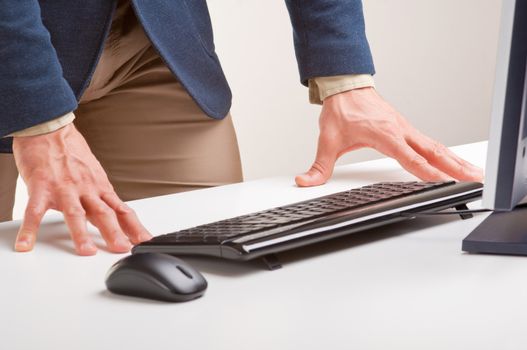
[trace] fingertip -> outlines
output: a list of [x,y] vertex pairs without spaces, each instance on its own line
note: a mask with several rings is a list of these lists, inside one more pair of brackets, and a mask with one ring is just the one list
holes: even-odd
[[153,236],[139,221],[139,229],[136,231],[137,233],[134,238],[140,242],[138,243],[142,242],[147,241],[153,238]]
[[470,181],[481,183],[484,183],[484,177],[482,176],[474,176],[467,180]]
[[138,243],[140,243],[151,240],[153,237],[150,233],[146,232],[139,236],[137,244]]
[[464,171],[459,173],[458,176],[456,176],[458,180],[463,181],[469,181],[478,182],[482,183],[484,179],[484,173],[482,169],[472,165],[464,168]]
[[475,181],[483,183],[484,179],[484,173],[483,169],[479,168],[477,168],[477,170],[475,174]]
[[295,181],[296,185],[300,187],[304,187],[308,185],[305,184],[307,183],[306,176],[305,174],[301,174],[303,175],[298,175],[295,177]]
[[428,169],[430,170],[426,173],[416,171],[414,172],[410,170],[407,170],[415,176],[421,181],[436,182],[440,182],[457,181],[459,180],[439,171],[433,171],[436,169]]
[[440,178],[439,182],[440,181],[457,181],[457,179],[447,174],[443,173],[441,173]]
[[436,177],[431,178],[428,180],[423,180],[426,181],[431,181],[446,182],[455,181],[459,181],[459,180],[455,178],[445,174],[441,174]]
[[127,240],[119,238],[114,241],[110,244],[108,244],[108,248],[111,252],[116,253],[125,253],[130,251],[132,247],[132,245],[129,240]]
[[144,242],[148,241],[153,237],[151,236],[142,235],[138,237],[130,237],[130,240],[133,245],[137,245]]
[[149,240],[153,238],[154,236],[149,232],[145,232],[144,236],[145,240]]
[[307,187],[320,185],[320,181],[312,176],[308,174],[304,174],[302,175],[298,175],[295,179],[295,181],[298,187]]
[[318,173],[314,174],[309,172],[304,174],[296,176],[295,179],[296,184],[300,187],[308,187],[321,185],[325,183],[326,181],[321,174]]
[[483,173],[479,173],[475,172],[477,173],[473,173],[468,176],[466,176],[466,181],[471,181],[483,183],[484,179],[484,177]]
[[15,251],[20,252],[27,252],[32,250],[34,246],[34,238],[30,235],[32,234],[25,232],[27,233],[19,233],[16,239],[15,244]]
[[18,252],[28,252],[32,250],[33,248],[33,244],[31,244],[31,242],[24,240],[20,241],[17,241],[15,244],[15,251]]
[[93,250],[77,250],[77,255],[82,256],[93,256],[97,254],[97,249]]
[[83,256],[92,256],[96,254],[97,252],[97,248],[93,243],[89,242],[86,242],[76,246],[76,251],[78,255]]

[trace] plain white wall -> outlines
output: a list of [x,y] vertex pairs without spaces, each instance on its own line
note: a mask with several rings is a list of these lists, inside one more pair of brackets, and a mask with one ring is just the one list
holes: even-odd
[[[368,38],[373,52],[377,73],[375,77],[377,88],[383,96],[393,104],[422,131],[448,145],[460,144],[486,139],[494,71],[501,0],[365,0],[364,5]],[[283,0],[208,0],[214,25],[217,49],[232,87],[234,96],[233,114],[238,131],[246,179],[301,172],[308,168],[314,157],[320,107],[308,105],[306,88],[300,85],[293,50],[291,28]],[[341,164],[380,156],[373,152],[357,152],[343,158]]]
[[[373,52],[377,73],[375,78],[377,89],[415,125],[424,132],[448,145],[467,143],[486,139],[490,109],[501,0],[365,0],[364,4],[368,38]],[[310,166],[315,153],[320,107],[308,104],[307,89],[300,85],[293,48],[291,28],[284,0],[208,0],[215,33],[216,47],[234,94],[232,113],[237,128],[243,163],[245,178],[249,179],[302,172]],[[379,157],[374,151],[358,151],[344,157],[339,163],[346,163]],[[21,217],[26,198],[24,186],[19,186],[15,217]]]

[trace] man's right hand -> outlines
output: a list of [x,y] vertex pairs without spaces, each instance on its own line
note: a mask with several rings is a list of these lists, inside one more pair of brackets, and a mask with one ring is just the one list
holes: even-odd
[[110,251],[118,253],[130,251],[131,243],[136,244],[151,238],[150,234],[139,221],[134,211],[121,201],[113,189],[104,170],[91,151],[83,136],[77,131],[72,123],[54,132],[42,135],[25,137],[14,137],[13,150],[18,169],[28,188],[29,198],[23,221],[16,238],[15,251],[32,251],[42,218],[48,209],[54,209],[62,212],[74,243],[76,251],[79,255],[94,255],[97,249],[87,230],[87,219],[98,228]]

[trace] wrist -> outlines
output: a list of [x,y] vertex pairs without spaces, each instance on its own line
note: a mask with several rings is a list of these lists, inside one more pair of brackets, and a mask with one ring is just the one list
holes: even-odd
[[361,87],[363,88],[358,88],[337,93],[327,97],[323,100],[323,105],[330,104],[343,99],[350,100],[354,101],[363,99],[368,97],[371,98],[378,95],[374,87]]
[[38,146],[40,151],[41,151],[40,147],[52,148],[54,144],[60,144],[65,145],[64,139],[74,130],[74,124],[72,123],[55,130],[44,134],[35,135],[31,136],[22,136],[13,138],[13,152],[15,156],[23,150],[28,150],[34,146]]

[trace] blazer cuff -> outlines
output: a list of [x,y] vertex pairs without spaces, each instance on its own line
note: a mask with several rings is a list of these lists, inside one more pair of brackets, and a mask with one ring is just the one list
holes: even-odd
[[73,122],[75,116],[73,112],[69,113],[55,119],[39,124],[33,126],[10,134],[9,133],[8,137],[20,137],[33,136],[40,135],[48,133],[53,132]]
[[341,75],[313,78],[308,80],[309,92],[309,101],[313,104],[321,104],[326,98],[339,93],[355,89],[369,87],[375,87],[373,75],[368,74],[348,74],[346,75]]

